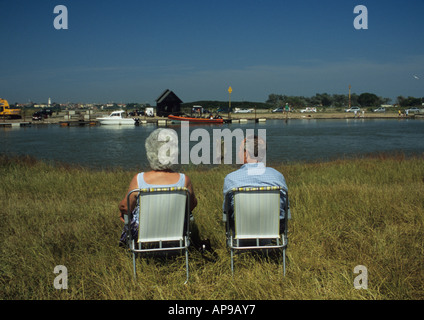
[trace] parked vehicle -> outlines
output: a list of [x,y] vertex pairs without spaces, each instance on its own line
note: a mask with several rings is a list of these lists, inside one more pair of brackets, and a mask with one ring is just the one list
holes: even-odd
[[405,111],[405,112],[412,113],[420,113],[420,109],[417,107],[413,107],[411,108],[410,108],[406,110]]
[[32,120],[37,121],[39,121],[43,119],[48,117],[46,116],[45,118],[44,116],[41,112],[35,112],[34,114],[33,112],[32,119]]
[[355,111],[359,112],[361,109],[358,107],[355,106],[348,109],[345,109],[345,112],[355,112]]
[[307,107],[304,109],[300,110],[301,113],[310,112],[317,112],[316,108],[314,107]]
[[274,113],[279,112],[284,112],[284,108],[280,107],[278,108],[277,108],[271,111]]
[[47,119],[50,116],[52,116],[53,112],[51,109],[43,109],[39,111],[35,111],[37,112],[33,113],[32,118],[33,120],[38,121],[43,119]]
[[129,116],[142,116],[144,115],[144,111],[140,110],[136,110],[131,112],[130,111]]
[[236,113],[250,113],[254,110],[250,109],[237,109],[233,112]]
[[145,108],[145,115],[149,117],[154,117],[154,109],[151,107],[147,107],[149,108]]
[[375,112],[386,112],[386,109],[384,107],[380,107],[374,110],[372,111]]

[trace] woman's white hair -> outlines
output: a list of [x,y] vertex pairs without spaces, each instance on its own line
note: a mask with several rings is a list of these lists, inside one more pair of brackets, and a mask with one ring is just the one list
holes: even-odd
[[145,142],[145,146],[147,158],[149,162],[151,169],[156,170],[166,170],[171,168],[173,164],[178,163],[178,136],[175,130],[172,129],[158,128],[151,133],[148,137]]

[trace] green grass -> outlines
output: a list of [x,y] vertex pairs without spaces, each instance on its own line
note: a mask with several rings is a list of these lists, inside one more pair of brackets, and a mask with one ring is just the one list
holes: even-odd
[[[289,187],[292,217],[289,226],[289,247],[287,251],[287,275],[283,277],[281,257],[269,258],[244,254],[236,257],[234,279],[231,274],[229,252],[226,248],[224,227],[222,223],[222,186],[225,175],[235,169],[225,166],[208,170],[191,166],[184,170],[192,180],[199,203],[194,213],[202,236],[210,239],[217,255],[216,260],[207,259],[195,251],[190,251],[190,282],[185,286],[185,265],[183,256],[168,260],[150,259],[137,259],[138,279],[133,281],[131,255],[116,245],[122,229],[117,210],[118,203],[124,196],[131,178],[137,172],[118,169],[101,171],[43,163],[30,158],[9,158],[2,156],[0,160],[0,235],[2,245],[0,251],[0,299],[279,299],[424,299],[424,159],[382,156],[322,163],[282,164],[274,167],[284,173]],[[65,265],[68,271],[68,290],[57,290],[53,284],[57,275],[53,272],[56,265]],[[353,271],[356,265],[364,265],[368,271],[368,289],[356,290],[353,284],[356,275]]]

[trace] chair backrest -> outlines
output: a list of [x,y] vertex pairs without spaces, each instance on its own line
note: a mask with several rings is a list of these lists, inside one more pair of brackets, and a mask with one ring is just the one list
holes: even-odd
[[184,236],[184,229],[188,230],[189,216],[189,193],[187,188],[181,187],[172,187],[168,188],[139,189],[139,202],[140,206],[139,213],[139,223],[138,242],[175,241],[183,240]]
[[235,239],[270,238],[278,238],[280,235],[280,187],[265,187],[249,188],[236,188],[232,190],[234,198],[234,207]]

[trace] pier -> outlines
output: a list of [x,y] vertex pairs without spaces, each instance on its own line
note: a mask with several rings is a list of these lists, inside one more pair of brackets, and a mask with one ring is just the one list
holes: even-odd
[[30,126],[31,124],[31,122],[0,122],[0,127],[21,127]]
[[[424,120],[424,113],[412,114],[400,116],[394,112],[382,114],[378,113],[368,113],[357,116],[351,113],[337,112],[339,113],[331,113],[323,112],[321,113],[306,114],[302,113],[291,113],[286,115],[271,113],[262,113],[259,117],[252,114],[245,114],[241,115],[235,114],[230,118],[224,118],[223,121],[226,124],[245,124],[251,122],[264,124],[269,120],[282,120],[286,122],[289,120],[301,119],[308,120],[312,119],[316,120],[321,119],[354,119],[358,120],[371,119],[395,119],[399,120],[408,119]],[[0,128],[15,128],[33,126],[54,125],[58,125],[62,127],[68,127],[101,126],[100,122],[95,118],[69,117],[51,117],[46,119],[27,121],[25,119],[12,119],[0,121]],[[177,123],[173,120],[162,117],[139,117],[135,125],[144,125],[151,124],[159,126],[166,126]]]
[[100,123],[99,122],[95,120],[87,121],[83,120],[73,121],[69,120],[71,121],[59,121],[59,125],[64,127],[67,126],[96,126]]

